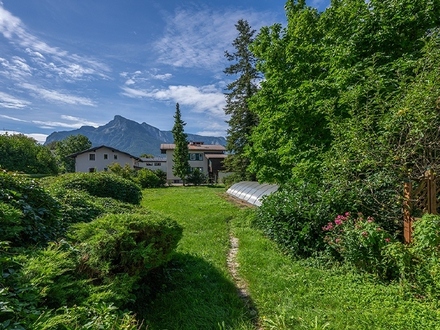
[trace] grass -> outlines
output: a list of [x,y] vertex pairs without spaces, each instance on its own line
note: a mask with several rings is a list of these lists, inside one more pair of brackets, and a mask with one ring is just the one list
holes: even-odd
[[141,306],[150,329],[252,329],[253,325],[242,302],[238,298],[226,264],[229,230],[239,239],[238,259],[240,276],[247,281],[252,298],[260,317],[260,322],[264,329],[440,329],[440,312],[435,302],[423,302],[405,294],[399,285],[380,283],[367,276],[356,274],[345,268],[324,269],[311,266],[311,261],[295,261],[279,252],[275,245],[249,226],[249,212],[231,204],[221,197],[223,188],[195,187],[174,187],[165,189],[145,190],[143,206],[158,210],[175,219],[184,226],[184,236],[178,248],[176,257],[160,275],[162,280],[154,299]]
[[149,330],[158,329],[252,329],[252,322],[242,301],[238,298],[236,290],[227,268],[226,257],[229,247],[229,222],[238,212],[237,208],[217,196],[225,190],[221,188],[195,187],[171,187],[159,189],[149,189],[144,191],[142,206],[159,211],[179,222],[184,228],[183,237],[178,247],[176,255],[163,272],[158,275],[161,279],[161,287],[157,288],[154,299],[140,308],[144,310],[144,314]]

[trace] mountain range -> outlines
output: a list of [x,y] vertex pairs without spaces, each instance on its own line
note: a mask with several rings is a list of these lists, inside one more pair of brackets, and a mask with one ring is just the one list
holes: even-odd
[[[46,138],[45,145],[55,141],[59,141],[64,139],[71,135],[76,135],[80,134],[86,136],[91,142],[93,147],[104,145],[126,152],[134,156],[139,156],[143,154],[150,154],[156,156],[160,156],[160,144],[165,143],[174,143],[173,135],[171,131],[162,131],[144,122],[141,124],[117,115],[108,123],[100,127],[84,126],[75,130],[54,132]],[[203,136],[192,134],[187,134],[189,141],[203,142],[205,144],[226,145],[226,141],[224,137],[217,137]]]

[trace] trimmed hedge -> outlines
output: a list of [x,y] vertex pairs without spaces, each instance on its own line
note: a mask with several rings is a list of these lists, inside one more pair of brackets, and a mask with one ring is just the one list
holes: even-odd
[[133,276],[146,274],[150,269],[157,267],[169,260],[171,253],[176,247],[182,235],[182,229],[175,221],[168,218],[164,218],[161,214],[145,210],[145,214],[108,214],[89,223],[82,223],[74,225],[69,236],[74,242],[78,243],[81,254],[81,268],[90,273],[95,277],[100,277],[123,273]]
[[141,187],[133,182],[111,173],[99,172],[93,173],[70,173],[59,176],[55,180],[51,179],[49,184],[57,188],[80,190],[88,192],[90,195],[98,197],[109,197],[124,202],[134,204],[140,204],[142,197]]

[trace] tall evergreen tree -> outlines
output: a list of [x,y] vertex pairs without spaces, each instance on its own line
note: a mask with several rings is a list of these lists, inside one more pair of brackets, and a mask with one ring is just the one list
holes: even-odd
[[226,148],[231,154],[226,158],[225,163],[227,170],[236,173],[236,180],[255,180],[255,176],[247,171],[249,162],[245,152],[246,147],[250,144],[249,138],[252,130],[257,124],[258,120],[256,114],[250,111],[248,104],[249,99],[258,91],[257,81],[259,74],[255,67],[255,58],[249,47],[253,41],[253,36],[256,30],[252,30],[247,21],[240,19],[235,26],[238,32],[238,36],[232,43],[235,49],[234,53],[225,52],[225,56],[228,61],[235,62],[224,70],[225,74],[239,77],[227,86],[225,113],[231,117],[228,121],[229,127],[227,131],[227,143]]
[[173,174],[178,177],[182,179],[184,185],[185,185],[186,179],[189,174],[190,168],[189,164],[189,160],[188,143],[187,136],[184,132],[184,127],[186,124],[181,118],[181,114],[180,110],[179,103],[176,103],[176,111],[174,117],[174,125],[172,131],[175,146],[173,160],[174,163],[173,168]]

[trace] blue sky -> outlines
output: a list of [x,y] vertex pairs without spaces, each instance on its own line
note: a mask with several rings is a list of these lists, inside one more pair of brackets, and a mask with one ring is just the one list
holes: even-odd
[[[285,22],[284,8],[285,0],[226,0],[222,1],[200,0],[187,1],[159,0],[4,0],[0,2],[0,133],[24,133],[43,143],[46,136],[55,131],[73,130],[84,125],[99,126],[107,123],[117,114],[140,123],[145,122],[162,130],[172,130],[176,102],[180,104],[186,132],[204,135],[225,136],[227,125],[223,109],[225,86],[233,79],[222,72],[229,64],[224,57],[224,50],[231,50],[231,44],[237,34],[234,24],[240,19],[246,19],[256,31],[262,26]],[[328,4],[329,0],[313,0],[309,4],[323,11]]]

